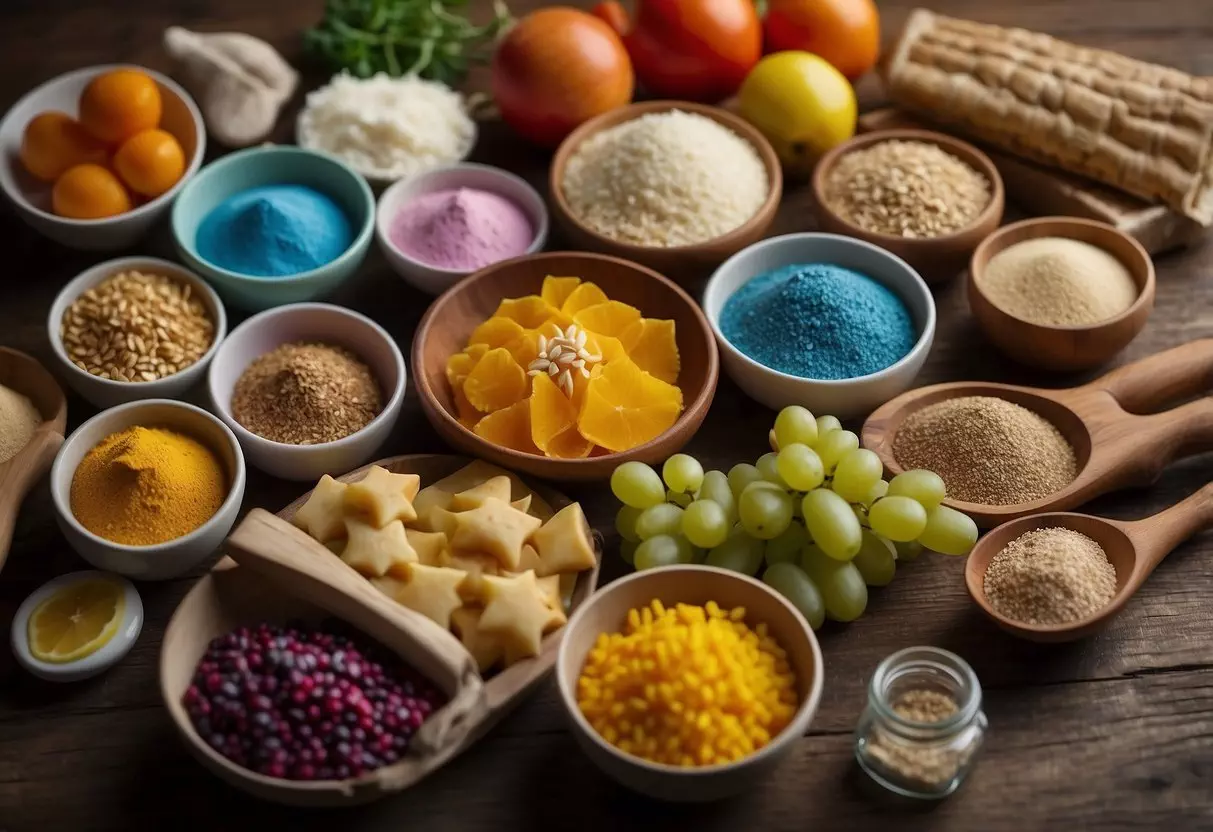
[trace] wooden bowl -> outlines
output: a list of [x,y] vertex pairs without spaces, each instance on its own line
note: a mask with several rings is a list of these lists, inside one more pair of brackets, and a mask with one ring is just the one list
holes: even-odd
[[[817,208],[817,217],[821,230],[856,237],[884,248],[903,259],[918,271],[928,283],[937,284],[949,281],[965,268],[971,254],[981,241],[998,228],[1005,206],[1005,192],[1000,174],[988,156],[972,145],[941,133],[914,129],[890,129],[876,131],[855,137],[827,152],[818,163],[812,179],[812,189]],[[990,184],[991,198],[988,205],[971,224],[953,233],[931,238],[909,238],[869,231],[850,222],[835,212],[825,199],[826,185],[836,164],[844,155],[890,140],[929,142],[963,161],[982,174]]]
[[[775,218],[782,194],[783,173],[779,160],[772,146],[759,130],[737,115],[717,107],[682,101],[650,101],[633,104],[607,112],[583,124],[561,143],[552,162],[549,175],[549,186],[555,219],[574,248],[605,253],[634,261],[681,281],[701,276],[736,252],[761,239]],[[767,172],[769,187],[767,199],[748,221],[728,233],[698,244],[665,248],[636,245],[618,241],[587,227],[573,212],[564,195],[562,186],[566,166],[580,144],[594,134],[650,113],[664,112],[678,110],[704,116],[720,124],[747,141],[755,148]]]
[[[967,281],[968,304],[987,337],[1004,353],[1022,363],[1045,370],[1070,371],[1089,369],[1108,362],[1141,332],[1154,305],[1156,280],[1154,266],[1148,253],[1134,238],[1112,226],[1092,220],[1063,217],[1045,217],[1025,220],[999,229],[986,238],[973,253]],[[1107,320],[1084,326],[1053,326],[1034,323],[1015,316],[995,305],[982,290],[980,280],[991,259],[1000,252],[1021,242],[1042,237],[1060,237],[1082,241],[1107,251],[1121,261],[1129,271],[1138,289],[1137,300],[1124,312]]]
[[[162,699],[177,730],[189,751],[208,769],[228,783],[262,799],[289,805],[332,806],[365,803],[408,788],[455,757],[483,736],[541,682],[554,665],[566,627],[545,636],[539,656],[521,661],[491,676],[483,685],[484,700],[463,725],[456,741],[421,760],[408,753],[401,760],[352,780],[298,781],[268,777],[236,765],[210,747],[197,732],[181,702],[210,640],[242,625],[299,620],[315,623],[338,616],[313,599],[297,596],[259,572],[225,558],[210,573],[201,578],[180,603],[166,628],[160,655],[160,687]],[[418,473],[427,486],[458,472],[471,461],[455,456],[419,455],[390,458],[376,463],[396,473]],[[545,519],[570,501],[552,491],[532,489],[511,475],[514,497],[532,494],[531,513]],[[408,631],[380,625],[367,634],[401,657],[417,652],[416,640]],[[597,568],[579,574],[571,598],[571,612],[575,612],[594,591],[599,573]],[[306,494],[278,514],[288,520],[306,500]],[[476,482],[504,472],[485,465]],[[366,474],[366,467],[339,478],[353,482]],[[469,483],[447,485],[453,490],[461,490]],[[305,585],[296,583],[295,592]]]
[[[804,617],[780,595],[765,584],[740,573],[708,566],[684,565],[638,572],[615,582],[588,600],[569,621],[556,664],[560,700],[579,746],[600,769],[625,786],[658,799],[683,802],[699,802],[720,799],[755,788],[769,778],[781,760],[791,752],[807,729],[819,705],[823,684],[823,660],[816,637]],[[586,658],[600,634],[622,632],[629,609],[646,606],[656,598],[668,607],[678,603],[703,605],[712,600],[725,609],[741,606],[747,610],[746,622],[751,628],[762,622],[788,655],[788,661],[797,678],[800,704],[789,725],[760,750],[736,762],[690,769],[650,762],[620,750],[606,742],[583,716],[577,704],[577,682]]]
[[[671,281],[646,268],[615,257],[586,253],[547,253],[520,257],[490,266],[466,278],[435,300],[421,321],[413,341],[411,361],[414,381],[426,416],[437,432],[456,449],[508,468],[553,481],[605,481],[617,465],[632,459],[658,464],[685,446],[705,418],[716,388],[719,372],[718,350],[710,326],[696,302]],[[576,276],[599,285],[612,298],[638,307],[646,317],[673,319],[682,363],[677,383],[683,394],[684,410],[675,425],[655,439],[630,451],[576,459],[556,459],[519,452],[490,443],[461,424],[445,371],[447,359],[464,348],[473,329],[493,314],[502,299],[539,293],[545,275]]]

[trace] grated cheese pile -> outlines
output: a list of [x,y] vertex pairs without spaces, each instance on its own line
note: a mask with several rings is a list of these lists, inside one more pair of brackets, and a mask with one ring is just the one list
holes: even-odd
[[436,167],[460,161],[467,156],[476,138],[476,129],[462,97],[444,84],[410,76],[394,78],[382,73],[363,80],[342,72],[328,84],[310,93],[298,124],[298,141],[301,146],[334,154],[368,178],[398,179]]
[[574,215],[591,228],[620,242],[653,247],[674,247],[700,243],[732,231],[751,219],[768,196],[769,183],[764,164],[750,143],[706,116],[679,111],[649,114],[598,133],[579,146],[566,167],[561,187]]

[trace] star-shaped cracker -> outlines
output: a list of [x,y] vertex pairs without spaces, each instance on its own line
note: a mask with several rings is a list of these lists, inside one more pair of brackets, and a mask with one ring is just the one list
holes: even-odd
[[520,562],[522,546],[542,524],[540,520],[514,508],[508,502],[489,496],[478,508],[456,514],[455,532],[451,537],[452,547],[458,550],[488,553],[497,559],[503,567],[511,571],[517,571]]
[[345,492],[344,506],[347,513],[354,513],[366,518],[369,523],[377,528],[382,528],[395,519],[408,523],[416,519],[416,513],[411,502],[418,492],[420,477],[415,474],[395,474],[379,466],[374,466],[362,480],[349,485]]
[[348,485],[326,474],[322,476],[303,506],[299,508],[292,519],[293,523],[319,542],[324,543],[341,538],[345,533],[343,505]]
[[450,548],[447,536],[440,532],[433,532],[423,531],[411,528],[405,528],[405,535],[409,543],[417,554],[419,562],[432,566],[440,565],[441,555]]
[[459,593],[459,588],[467,574],[461,570],[439,567],[432,567],[417,563],[407,565],[408,578],[403,580],[390,576],[372,579],[372,584],[399,603],[427,617],[445,629],[450,629],[451,614],[465,603]]
[[433,512],[438,509],[446,510],[450,508],[453,497],[451,493],[434,485],[430,485],[420,490],[412,502],[416,517],[412,524],[415,528],[425,531],[438,531],[433,522]]
[[471,488],[453,495],[450,506],[451,510],[458,512],[476,508],[483,504],[485,499],[492,497],[508,503],[510,501],[511,485],[509,477],[503,475],[493,477]]
[[560,576],[554,575],[537,579],[537,584],[549,609],[560,619],[556,626],[562,626],[568,622],[560,590]]
[[579,503],[572,503],[562,509],[533,534],[530,541],[537,549],[541,563],[536,572],[539,577],[569,572],[577,572],[592,568],[596,562],[595,550],[589,526]]
[[480,631],[498,636],[506,649],[521,657],[539,655],[543,634],[560,625],[564,615],[558,615],[550,608],[532,570],[516,576],[486,576],[482,578],[487,603],[480,620]]
[[463,571],[468,575],[461,589],[463,597],[471,599],[478,599],[483,597],[483,588],[481,580],[485,574],[492,575],[499,575],[499,565],[495,558],[488,555],[474,553],[453,551],[448,549],[442,555],[438,565]]
[[359,519],[347,518],[345,522],[348,542],[341,556],[346,563],[364,576],[374,578],[390,574],[407,577],[406,565],[420,560],[418,554],[408,540],[402,522],[396,519],[379,529]]
[[465,647],[475,660],[481,673],[485,673],[503,657],[503,649],[500,641],[496,636],[482,632],[480,625],[483,609],[478,607],[465,606],[452,612],[451,619],[452,627]]
[[453,540],[458,524],[458,514],[440,507],[433,507],[429,513],[433,533],[442,533],[448,540],[448,545],[453,545]]

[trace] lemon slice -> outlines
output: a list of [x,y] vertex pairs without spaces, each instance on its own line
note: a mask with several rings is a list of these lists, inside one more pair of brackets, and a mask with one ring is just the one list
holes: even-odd
[[125,595],[123,586],[115,581],[103,578],[89,578],[62,587],[36,607],[29,619],[27,635],[31,654],[39,661],[58,664],[73,662],[93,654],[111,640],[117,631],[125,613]]

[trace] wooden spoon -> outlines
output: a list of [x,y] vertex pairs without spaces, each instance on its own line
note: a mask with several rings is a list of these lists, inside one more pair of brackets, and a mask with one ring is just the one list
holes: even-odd
[[[968,556],[965,573],[967,588],[975,603],[1004,630],[1020,638],[1038,642],[1062,642],[1089,636],[1106,627],[1163,559],[1181,543],[1200,530],[1213,525],[1213,486],[1212,482],[1170,509],[1138,521],[1124,522],[1075,513],[1050,513],[1021,518],[1002,525],[985,536]],[[985,573],[992,558],[1011,541],[1033,529],[1064,527],[1083,534],[1095,541],[1103,548],[1117,575],[1117,592],[1106,606],[1087,618],[1062,625],[1034,625],[1015,621],[994,610],[984,592]]]
[[66,423],[66,400],[62,390],[48,371],[33,357],[13,349],[0,346],[0,384],[28,397],[44,419],[28,442],[13,458],[0,464],[0,569],[4,567],[11,545],[17,514],[24,497],[49,468],[64,438]]
[[1009,505],[984,505],[948,498],[944,503],[970,515],[981,528],[991,528],[1012,519],[1045,512],[1071,509],[1107,492],[1133,485],[1148,485],[1172,460],[1213,449],[1213,398],[1207,395],[1172,409],[1150,413],[1171,402],[1213,391],[1213,338],[1197,340],[1119,368],[1086,385],[1070,389],[1050,390],[983,382],[946,383],[912,390],[886,403],[869,417],[862,430],[863,445],[877,453],[892,475],[904,470],[892,453],[897,431],[904,420],[918,409],[952,398],[972,396],[998,397],[1030,409],[1054,424],[1075,450],[1079,474],[1069,485],[1050,495],[1031,502]]

